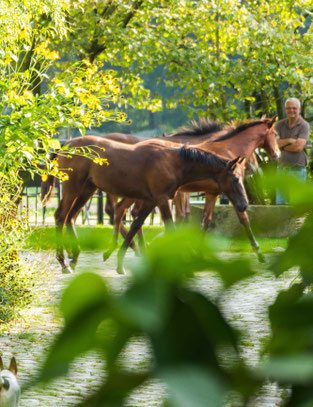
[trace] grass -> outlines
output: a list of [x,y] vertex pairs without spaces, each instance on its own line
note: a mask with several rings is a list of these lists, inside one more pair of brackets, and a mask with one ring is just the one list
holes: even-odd
[[[101,251],[107,248],[109,242],[112,234],[112,226],[102,226],[79,226],[76,228],[80,244],[82,250],[90,250]],[[26,250],[55,250],[56,245],[55,232],[55,227],[37,227],[32,229],[24,247]],[[219,235],[214,235],[214,241],[219,251],[224,251],[238,253],[252,252],[248,239],[244,236],[227,237]],[[257,239],[263,253],[273,253],[273,248],[278,247],[287,248],[287,238],[269,238],[259,237]],[[145,226],[144,231],[145,239],[148,244],[150,241],[165,230],[162,226]],[[119,242],[123,242],[121,236]]]

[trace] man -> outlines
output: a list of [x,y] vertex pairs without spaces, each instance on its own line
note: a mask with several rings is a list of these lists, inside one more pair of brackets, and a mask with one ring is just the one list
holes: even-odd
[[[288,98],[285,103],[285,111],[288,118],[278,121],[275,127],[278,137],[278,144],[281,150],[281,156],[279,161],[278,170],[280,172],[288,172],[288,174],[293,175],[304,181],[306,180],[306,176],[307,154],[305,149],[310,132],[309,123],[304,120],[300,115],[301,109],[300,101],[295,98]],[[276,196],[276,204],[286,204],[285,199],[279,190]]]

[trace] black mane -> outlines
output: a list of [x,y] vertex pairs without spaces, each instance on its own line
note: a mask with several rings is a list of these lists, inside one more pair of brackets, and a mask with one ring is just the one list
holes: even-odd
[[229,139],[233,137],[239,133],[251,127],[264,123],[265,122],[260,120],[258,121],[252,121],[240,124],[234,129],[232,129],[226,134],[212,141],[212,142],[216,142],[223,141]]
[[215,155],[196,148],[189,148],[184,146],[179,149],[180,156],[183,160],[188,161],[201,163],[206,165],[211,166],[216,169],[216,170],[222,168],[220,167],[225,167],[228,161],[220,158]]
[[198,124],[196,121],[192,121],[190,125],[185,127],[181,127],[181,128],[177,130],[179,131],[173,135],[168,137],[177,136],[192,136],[196,137],[215,133],[219,131],[223,130],[224,126],[223,124],[203,118],[203,120],[202,118]]

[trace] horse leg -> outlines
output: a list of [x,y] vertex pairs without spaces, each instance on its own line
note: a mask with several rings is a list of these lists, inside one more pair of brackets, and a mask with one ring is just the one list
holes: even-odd
[[155,206],[154,204],[148,204],[146,203],[142,205],[141,209],[140,209],[136,218],[132,223],[129,231],[121,247],[118,252],[117,258],[118,262],[117,267],[117,272],[120,274],[125,274],[123,263],[126,251],[131,241],[135,235],[142,226],[144,222],[147,217],[151,212]]
[[249,219],[248,215],[246,211],[242,212],[236,212],[240,222],[243,226],[245,230],[249,240],[252,248],[256,253],[259,261],[263,263],[265,262],[265,258],[261,251],[260,247],[257,241],[256,240],[251,228]]
[[96,191],[96,187],[91,184],[83,187],[83,194],[79,195],[72,206],[68,214],[66,221],[66,225],[68,233],[70,237],[71,245],[71,257],[70,266],[75,270],[80,252],[80,248],[78,242],[77,231],[76,233],[75,223],[77,216],[81,210]]
[[109,221],[112,226],[114,223],[114,205],[116,204],[117,200],[117,198],[116,197],[112,195],[107,193],[106,196],[106,201],[104,209],[107,214],[108,214],[110,221]]
[[202,229],[204,232],[207,231],[211,223],[215,206],[218,196],[219,195],[206,193],[205,196],[205,203],[203,212],[202,223]]
[[177,223],[182,222],[185,220],[186,214],[185,210],[186,206],[185,204],[186,200],[185,193],[180,191],[177,191],[173,199],[173,202],[175,206],[175,218]]
[[[124,225],[123,225],[122,221],[128,209],[133,202],[133,200],[125,198],[114,204],[114,213],[113,230],[112,237],[107,250],[103,254],[103,260],[105,261],[109,258],[112,253],[116,248],[118,244],[118,237],[120,232],[123,236],[125,238],[128,232]],[[130,244],[135,251],[135,245],[133,241]]]
[[63,229],[67,215],[70,209],[77,198],[77,196],[71,193],[65,200],[64,196],[60,202],[58,207],[54,215],[55,219],[56,227],[56,257],[62,267],[62,271],[64,274],[68,274],[72,272],[70,266],[65,262],[64,253]]
[[[138,242],[141,254],[142,253],[143,253],[145,249],[146,245],[145,246],[145,241],[143,232],[143,228],[142,227],[138,230],[137,234]],[[136,200],[133,207],[131,211],[131,214],[134,220],[138,215],[139,211],[142,205],[142,201],[140,200]],[[139,251],[134,249],[136,255],[139,255]]]
[[190,193],[185,193],[185,221],[188,221],[190,216]]
[[166,230],[173,229],[174,225],[171,208],[170,207],[170,203],[168,199],[163,199],[158,202],[158,206],[161,214],[162,219],[164,223]]

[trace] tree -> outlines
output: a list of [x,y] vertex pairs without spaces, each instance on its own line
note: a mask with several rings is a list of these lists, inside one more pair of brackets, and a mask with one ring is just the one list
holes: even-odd
[[[65,19],[68,8],[67,3],[53,0],[30,0],[22,2],[3,1],[3,29],[0,35],[0,87],[1,91],[0,102],[1,111],[0,118],[0,134],[1,174],[10,180],[12,172],[20,172],[24,170],[31,173],[39,170],[38,165],[42,159],[46,160],[48,152],[52,149],[59,149],[60,145],[53,138],[61,126],[78,127],[83,134],[86,126],[96,125],[107,119],[124,120],[126,115],[112,111],[112,105],[119,99],[120,89],[113,71],[105,72],[87,60],[77,61],[62,61],[62,70],[58,70],[56,61],[60,59],[59,52],[51,47],[55,38],[65,38],[68,30]],[[47,162],[48,168],[58,174],[56,163]]]
[[73,58],[87,58],[91,61],[102,61],[118,69],[123,85],[123,93],[127,94],[123,104],[155,111],[164,108],[159,95],[153,95],[152,101],[142,82],[143,75],[161,65],[167,73],[167,86],[180,89],[172,100],[167,100],[168,106],[176,106],[177,102],[192,114],[207,115],[225,120],[264,113],[282,115],[282,101],[288,95],[301,97],[305,113],[311,97],[313,83],[310,41],[312,36],[311,1],[305,0],[276,2],[263,0],[239,1],[233,0],[208,2],[204,0],[166,1],[125,1],[121,0],[101,1],[74,0],[69,10],[68,22],[71,28],[70,40],[62,44],[71,54]]

